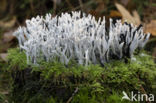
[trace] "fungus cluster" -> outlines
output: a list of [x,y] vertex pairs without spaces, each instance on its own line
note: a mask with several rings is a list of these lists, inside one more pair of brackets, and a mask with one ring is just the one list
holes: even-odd
[[62,63],[67,65],[70,60],[73,59],[77,61],[77,63],[84,65],[92,64],[96,64],[98,63],[104,65],[104,63],[109,61],[113,57],[119,59],[127,57],[131,57],[136,49],[138,48],[140,49],[144,47],[149,38],[150,34],[143,34],[143,28],[141,25],[137,27],[132,24],[123,23],[118,19],[114,25],[111,18],[110,21],[110,25],[107,31],[106,29],[105,18],[106,17],[100,18],[97,22],[94,16],[88,15],[84,13],[78,12],[72,12],[71,14],[67,13],[62,13],[61,16],[52,17],[51,14],[47,14],[45,17],[39,16],[30,20],[26,20],[26,27],[19,27],[17,31],[14,32],[14,35],[17,37],[21,50],[24,50],[27,56],[27,62],[36,64],[42,59],[46,60],[47,62],[50,61],[58,60]]

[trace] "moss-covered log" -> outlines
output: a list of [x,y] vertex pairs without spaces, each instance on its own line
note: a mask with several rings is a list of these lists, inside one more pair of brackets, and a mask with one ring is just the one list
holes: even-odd
[[151,57],[145,53],[140,53],[140,55],[134,56],[134,58],[127,63],[124,62],[124,60],[116,60],[106,64],[103,68],[99,65],[94,65],[84,66],[76,64],[77,63],[71,60],[68,66],[62,64],[58,62],[47,62],[41,61],[38,66],[31,64],[28,65],[26,62],[26,58],[25,54],[18,49],[13,49],[9,51],[8,61],[9,66],[7,70],[11,72],[13,81],[12,86],[12,90],[10,94],[10,100],[15,103],[70,103],[126,103],[131,102],[126,100],[121,101],[122,96],[123,96],[122,92],[124,91],[129,94],[132,90],[137,93],[139,92],[145,94],[151,93],[156,95],[156,90],[155,86],[156,80],[156,66],[153,61],[152,57]]

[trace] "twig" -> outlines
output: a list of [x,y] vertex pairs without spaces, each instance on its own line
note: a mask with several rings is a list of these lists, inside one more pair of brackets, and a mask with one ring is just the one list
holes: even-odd
[[30,0],[30,5],[32,13],[34,13],[34,9],[33,2],[34,1]]
[[79,0],[79,3],[82,11],[84,11],[83,4],[82,0]]
[[70,8],[73,10],[74,7],[72,5],[69,0],[65,0]]
[[56,0],[52,0],[53,2],[53,15],[56,15],[56,10],[57,6],[56,2],[58,2]]
[[72,99],[78,91],[79,88],[77,86],[76,88],[72,95],[68,100],[66,103],[70,103]]

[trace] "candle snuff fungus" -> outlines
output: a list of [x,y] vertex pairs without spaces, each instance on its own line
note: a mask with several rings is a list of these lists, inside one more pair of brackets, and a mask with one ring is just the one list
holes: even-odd
[[143,34],[143,28],[141,25],[137,27],[132,24],[126,22],[122,24],[121,20],[117,20],[114,25],[112,19],[110,19],[110,25],[108,30],[106,30],[106,24],[105,17],[101,18],[97,21],[96,21],[95,17],[89,14],[87,16],[85,13],[77,12],[73,12],[71,13],[62,13],[61,16],[52,17],[52,15],[47,13],[45,17],[39,16],[30,20],[26,20],[26,27],[20,27],[14,33],[18,40],[20,49],[25,51],[27,58],[27,62],[30,63],[38,64],[38,61],[42,58],[48,62],[53,61],[57,58],[60,62],[67,65],[69,61],[73,59],[77,61],[77,63],[83,65],[87,65],[91,63],[94,64],[98,64],[98,63],[103,65],[107,62],[113,57],[117,59],[128,57],[132,57],[133,53],[137,48],[142,49],[147,42],[151,34]]

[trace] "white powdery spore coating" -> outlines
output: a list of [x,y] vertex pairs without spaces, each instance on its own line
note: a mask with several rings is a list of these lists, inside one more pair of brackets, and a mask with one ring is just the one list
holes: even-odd
[[105,17],[101,21],[101,17],[97,22],[94,16],[88,15],[84,13],[78,12],[72,12],[71,14],[65,13],[60,16],[52,18],[51,14],[47,14],[45,17],[39,16],[30,20],[26,20],[26,27],[19,27],[17,31],[13,34],[18,38],[20,48],[26,52],[27,58],[27,63],[31,62],[36,64],[42,59],[48,61],[46,62],[56,60],[56,57],[62,64],[68,64],[71,59],[76,60],[79,64],[86,65],[91,63],[95,64],[99,63],[103,65],[113,55],[119,58],[123,58],[125,55],[131,57],[135,49],[144,47],[150,35],[151,34],[145,35],[142,28],[138,28],[130,24],[122,24],[120,20],[113,24],[110,18],[110,25],[109,30],[110,31],[106,32],[105,21]]

